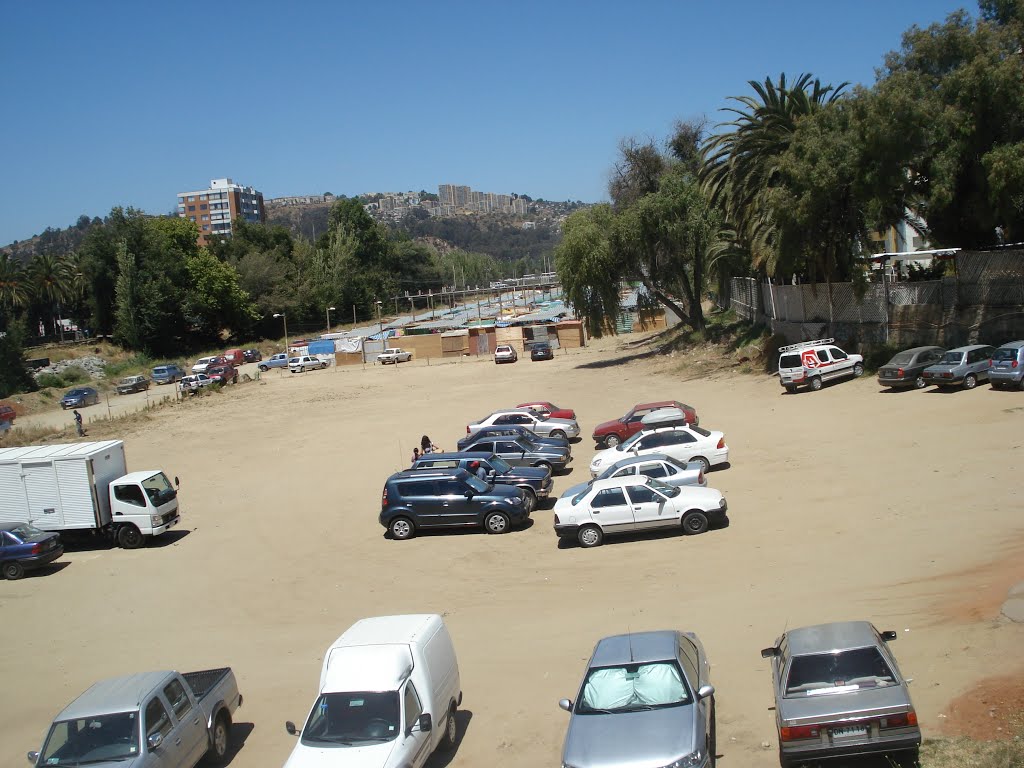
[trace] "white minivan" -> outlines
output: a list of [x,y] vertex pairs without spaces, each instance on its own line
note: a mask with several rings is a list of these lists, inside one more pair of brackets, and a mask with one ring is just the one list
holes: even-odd
[[450,750],[456,745],[457,731],[456,711],[462,700],[461,681],[453,644],[441,617],[435,614],[372,617],[356,622],[326,650],[320,678],[319,694],[300,732],[290,720],[286,724],[287,732],[300,737],[284,768],[317,768],[355,766],[362,768],[421,768],[435,749]]

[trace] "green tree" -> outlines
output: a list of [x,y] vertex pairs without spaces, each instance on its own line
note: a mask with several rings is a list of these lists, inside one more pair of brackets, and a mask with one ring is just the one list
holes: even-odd
[[36,382],[29,372],[25,363],[23,348],[24,330],[22,323],[11,320],[1,314],[4,333],[0,337],[0,398],[5,398],[19,392],[25,392],[37,389]]
[[127,243],[122,240],[117,249],[117,273],[115,293],[116,308],[114,332],[117,342],[130,349],[142,349],[148,333],[139,315],[139,311],[143,298],[138,269],[135,258],[128,250]]
[[7,308],[24,307],[30,299],[31,292],[25,271],[21,263],[11,258],[5,253],[0,255],[0,305]]
[[565,297],[571,305],[577,317],[585,321],[591,334],[597,337],[603,336],[606,330],[614,329],[614,323],[621,311],[619,288],[625,272],[622,257],[612,249],[612,239],[615,223],[615,213],[610,205],[601,204],[572,213],[565,222],[563,238],[555,253],[555,262]]
[[189,287],[185,294],[184,313],[201,335],[212,340],[217,338],[223,330],[228,329],[236,337],[249,331],[258,318],[257,310],[249,296],[239,285],[239,274],[233,267],[221,261],[203,248],[186,258]]

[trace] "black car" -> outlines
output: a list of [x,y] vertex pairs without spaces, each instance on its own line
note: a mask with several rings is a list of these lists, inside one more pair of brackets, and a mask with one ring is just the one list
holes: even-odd
[[413,537],[419,529],[450,527],[483,527],[486,532],[493,534],[506,533],[515,525],[525,523],[529,515],[522,490],[514,486],[488,484],[463,469],[445,469],[441,470],[409,470],[397,473],[388,478],[382,496],[382,507],[379,520],[394,539],[403,540]]
[[70,390],[65,394],[60,402],[62,409],[82,407],[99,403],[99,395],[96,389],[89,387],[77,387]]
[[494,425],[484,427],[458,441],[457,446],[459,451],[466,451],[470,445],[482,438],[506,437],[518,440],[524,440],[534,446],[542,445],[563,448],[572,453],[568,438],[541,437],[523,425]]
[[40,530],[28,523],[0,523],[0,571],[6,579],[14,580],[22,577],[26,569],[37,567],[47,564],[60,557],[64,553],[59,534]]
[[543,467],[514,467],[497,455],[480,452],[447,452],[425,454],[414,462],[411,469],[416,470],[429,470],[462,468],[474,474],[474,463],[484,470],[486,482],[519,487],[523,491],[529,512],[536,508],[539,500],[549,497],[553,484],[551,471]]
[[906,350],[898,353],[885,365],[878,369],[877,375],[878,383],[882,386],[893,388],[902,388],[913,387],[919,389],[924,388],[928,384],[922,375],[925,368],[938,363],[942,358],[945,352],[944,348],[933,346],[924,346]]
[[531,361],[550,360],[554,359],[554,351],[550,344],[546,342],[535,343],[531,348]]
[[243,351],[243,362],[257,362],[262,361],[262,353],[257,349],[247,349]]
[[512,466],[523,466],[542,467],[553,471],[564,469],[571,460],[569,449],[556,446],[532,443],[522,438],[494,437],[479,437],[465,448],[465,452],[478,452],[497,455]]

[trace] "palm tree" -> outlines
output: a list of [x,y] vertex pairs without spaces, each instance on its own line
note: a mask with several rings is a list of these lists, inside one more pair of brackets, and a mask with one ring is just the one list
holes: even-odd
[[[49,254],[36,254],[30,263],[28,273],[37,297],[49,306],[51,313],[58,307],[60,303],[72,294],[72,286],[75,280],[70,263],[66,257],[60,257]],[[58,324],[55,319],[55,331]]]
[[29,283],[26,279],[25,271],[21,263],[13,259],[8,254],[1,254],[0,259],[0,305],[10,308],[25,306],[29,301],[31,294]]
[[809,74],[801,74],[790,87],[783,72],[775,84],[769,78],[762,83],[749,81],[757,96],[731,97],[742,106],[725,109],[737,116],[735,120],[718,125],[719,129],[731,129],[713,136],[703,149],[702,182],[713,203],[720,206],[735,230],[739,245],[749,251],[752,265],[771,274],[778,269],[781,256],[771,202],[771,191],[779,186],[778,162],[789,146],[799,118],[811,114],[838,99],[848,83],[837,86],[823,85]]

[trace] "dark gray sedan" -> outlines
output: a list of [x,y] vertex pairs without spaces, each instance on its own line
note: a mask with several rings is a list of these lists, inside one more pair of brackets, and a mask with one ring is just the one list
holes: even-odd
[[774,646],[761,650],[762,657],[771,659],[776,716],[779,738],[779,760],[783,768],[806,761],[869,754],[909,753],[915,757],[921,742],[921,734],[907,685],[886,643],[896,639],[896,632],[880,632],[867,621],[855,621],[817,625],[789,630],[778,638]]
[[507,437],[481,437],[460,450],[464,452],[480,452],[497,455],[512,466],[521,466],[544,467],[552,471],[563,470],[571,459],[569,449],[551,445],[534,444],[520,438],[516,439]]
[[896,354],[888,363],[878,369],[877,376],[879,385],[891,388],[906,388],[913,387],[919,389],[926,387],[927,383],[922,375],[925,368],[939,362],[942,358],[945,352],[943,348],[935,346],[923,346],[905,350]]
[[481,479],[491,484],[514,485],[523,490],[525,502],[529,511],[535,509],[540,499],[546,499],[550,494],[553,484],[550,469],[528,466],[514,467],[496,455],[484,453],[461,452],[457,453],[445,452],[423,454],[412,464],[411,469],[464,469],[479,477],[478,471],[482,470],[484,475]]
[[710,682],[710,666],[700,640],[692,633],[667,630],[626,634],[604,638],[596,646],[575,700],[563,699],[558,704],[571,713],[560,764],[574,768],[632,768],[636,766],[676,766],[688,768],[704,768],[715,764],[716,738],[714,688]]
[[457,443],[458,451],[464,451],[479,439],[485,437],[491,438],[500,437],[508,437],[514,439],[525,439],[529,444],[555,446],[571,451],[571,447],[568,439],[564,438],[541,437],[524,426],[518,425],[500,425],[484,427],[460,439]]

